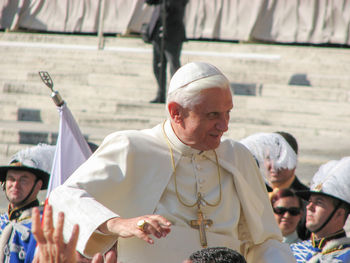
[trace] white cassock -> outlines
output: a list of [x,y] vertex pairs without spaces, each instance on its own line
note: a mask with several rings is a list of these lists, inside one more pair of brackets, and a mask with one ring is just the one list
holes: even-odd
[[[181,262],[194,252],[201,249],[198,230],[190,227],[189,221],[197,218],[197,207],[189,208],[181,204],[178,199],[188,204],[195,204],[199,191],[207,202],[215,204],[221,195],[215,156],[213,151],[200,152],[185,145],[174,134],[169,121],[163,126],[172,148],[176,167],[176,180],[179,197],[176,195],[173,169],[169,149],[160,124],[152,129],[137,131],[122,131],[108,135],[97,151],[62,185],[58,187],[51,193],[49,201],[53,207],[55,219],[58,211],[63,211],[66,215],[64,231],[65,240],[69,238],[74,224],[80,224],[80,233],[77,249],[89,257],[98,252],[106,252],[116,241],[116,237],[99,232],[97,228],[106,221],[114,217],[130,218],[150,214],[160,214],[172,222],[171,233],[165,238],[155,239],[155,244],[151,245],[137,238],[119,238],[118,243],[118,261],[126,263],[147,262]],[[223,246],[237,250],[245,256],[248,262],[295,262],[288,245],[281,243],[282,237],[274,218],[264,183],[252,155],[243,145],[230,139],[223,139],[216,151],[220,165],[222,194],[221,202],[216,206],[202,206],[202,211],[205,217],[213,221],[213,225],[205,230],[209,247]]]

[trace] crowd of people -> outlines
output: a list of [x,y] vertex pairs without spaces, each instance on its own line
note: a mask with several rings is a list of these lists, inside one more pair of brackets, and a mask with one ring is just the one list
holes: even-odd
[[171,79],[166,100],[168,119],[151,129],[119,131],[107,136],[91,157],[76,170],[65,183],[52,191],[43,216],[37,197],[39,190],[47,187],[54,146],[40,145],[21,151],[13,157],[8,165],[0,167],[0,177],[9,205],[7,213],[1,214],[0,257],[2,262],[122,262],[126,263],[141,262],[246,262],[250,263],[279,262],[350,262],[350,240],[343,229],[350,211],[350,157],[330,161],[321,166],[308,187],[295,175],[298,153],[298,145],[294,137],[286,132],[257,133],[238,141],[222,136],[228,129],[230,114],[234,104],[230,83],[226,76],[212,64],[201,62],[191,62],[179,68]]

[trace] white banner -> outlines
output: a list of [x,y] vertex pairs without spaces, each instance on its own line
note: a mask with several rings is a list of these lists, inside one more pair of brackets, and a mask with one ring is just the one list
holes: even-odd
[[58,186],[64,183],[67,179],[83,162],[89,158],[92,153],[72,114],[66,104],[65,102],[63,105],[58,108],[60,115],[60,121],[59,132],[56,145],[56,150],[52,167],[50,180],[47,192],[47,197],[52,190]]

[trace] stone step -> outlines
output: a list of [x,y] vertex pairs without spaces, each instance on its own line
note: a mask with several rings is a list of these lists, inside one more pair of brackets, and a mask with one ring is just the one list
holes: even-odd
[[[147,84],[145,86],[138,87],[134,84],[128,85],[128,80],[123,76],[113,76],[114,83],[121,83],[113,86],[103,85],[102,86],[66,83],[54,84],[54,89],[58,91],[64,99],[69,98],[79,98],[90,99],[92,104],[95,99],[106,100],[123,100],[127,101],[132,100],[143,100],[149,96],[154,95],[156,89],[151,83],[151,80],[149,86],[146,79],[144,82]],[[15,95],[19,96],[25,94],[26,96],[35,95],[39,95],[48,97],[51,95],[51,91],[40,79],[39,82],[30,82],[14,81],[2,82],[2,92],[0,92],[4,96],[11,95]]]
[[[41,51],[39,54],[37,51],[30,48],[18,49],[11,48],[5,49],[0,46],[1,51],[8,55],[4,55],[4,63],[2,63],[1,68],[5,70],[7,65],[17,64],[18,66],[16,70],[20,71],[29,69],[27,63],[31,63],[44,66],[49,69],[54,69],[58,66],[58,71],[63,70],[70,72],[83,74],[86,72],[90,73],[99,72],[121,73],[128,72],[142,74],[143,70],[142,69],[149,69],[150,60],[152,56],[151,52],[137,53],[134,51],[113,52],[105,51],[65,51],[48,49],[46,53]],[[115,68],[115,63],[126,63]],[[18,55],[10,55],[14,53]],[[142,70],[138,71],[138,67]]]
[[[68,106],[77,119],[93,119],[93,115],[97,115],[97,119],[104,118],[109,119],[119,117],[127,116],[151,118],[165,117],[165,108],[164,104],[151,104],[144,101],[138,102],[137,99],[132,100],[133,96],[128,94],[126,99],[118,95],[120,98],[116,99],[110,98],[101,98],[96,94],[92,94],[86,97],[70,96],[65,96]],[[39,111],[40,118],[34,116],[34,121],[39,120],[46,123],[55,123],[58,115],[56,107],[51,99],[48,95],[22,94],[24,93],[18,94],[14,93],[8,94],[5,93],[3,97],[0,97],[0,105],[4,105],[0,109],[1,120],[21,120],[24,118],[19,118],[20,114],[31,116],[32,112]],[[151,97],[151,95],[144,95]]]
[[295,99],[284,96],[278,97],[266,97],[244,96],[235,96],[237,97],[234,101],[237,109],[245,109],[251,112],[257,112],[262,111],[271,112],[275,111],[280,112],[284,112],[302,114],[304,113],[308,115],[331,117],[339,117],[350,118],[350,103],[348,102],[331,101],[315,100],[303,99],[299,98]]
[[[94,85],[80,85],[72,83],[55,85],[62,97],[75,100],[79,98],[93,98],[96,100],[141,101],[147,100],[153,96],[155,88],[151,79],[142,81],[146,84],[140,87],[134,84],[129,86],[123,85],[128,82],[126,76],[115,76],[111,77],[114,83],[124,83],[113,87],[106,85],[98,86],[98,80],[104,78],[101,76],[94,80]],[[312,101],[350,102],[350,90],[320,88],[315,87],[288,85],[268,84],[244,83],[232,82],[231,85],[235,94],[240,95],[249,95],[259,97],[282,98],[291,99],[293,103],[300,99],[302,101],[310,100],[312,105]],[[16,96],[15,101],[20,100],[21,93],[27,96],[36,95],[48,96],[51,92],[41,81],[38,74],[35,81],[0,81],[0,87],[2,86],[0,93],[2,97],[9,96],[7,100],[11,100],[11,96]],[[137,80],[142,78],[133,77],[133,80]],[[313,107],[308,107],[310,109]]]
[[286,97],[292,99],[298,99],[314,101],[316,100],[320,101],[343,102],[350,102],[350,89],[338,89],[334,87],[330,88],[325,88],[312,86],[312,87],[300,85],[289,85],[267,84],[263,84],[260,95],[264,97]]
[[[350,125],[347,118],[318,116],[303,114],[298,118],[296,113],[281,113],[274,111],[265,113],[257,110],[255,116],[251,112],[244,109],[236,109],[232,111],[230,123],[230,130],[228,134],[234,138],[242,138],[247,136],[251,133],[267,131],[281,130],[292,131],[292,134],[300,134],[300,137],[306,138],[306,144],[310,138],[321,141],[330,138],[337,138],[337,140],[346,140],[350,131]],[[89,138],[91,134],[100,141],[107,133],[99,134],[105,130],[111,131],[130,129],[140,129],[152,127],[166,118],[165,111],[162,116],[140,115],[124,114],[108,115],[101,113],[94,113],[72,112],[75,118],[81,127],[82,131],[90,131],[85,135]],[[28,143],[31,139],[33,144],[42,140],[49,143],[53,143],[58,130],[59,117],[57,112],[52,118],[55,120],[47,123],[28,121],[2,120],[0,138],[0,142],[15,143]],[[132,106],[128,103],[126,106],[120,105],[126,113]],[[160,111],[160,109],[155,110]]]
[[[265,126],[279,124],[284,127],[300,127],[306,129],[310,129],[321,133],[331,131],[335,133],[343,133],[349,131],[350,127],[349,117],[350,103],[346,102],[328,101],[316,100],[312,101],[303,99],[293,99],[286,97],[277,98],[271,97],[237,96],[234,98],[235,107],[231,115],[233,120],[242,123],[253,123]],[[138,102],[130,100],[117,100],[100,97],[97,94],[85,92],[88,98],[83,98],[71,94],[66,101],[77,120],[83,124],[95,126],[100,125],[107,127],[114,127],[118,126],[118,122],[125,122],[130,121],[138,123],[155,123],[164,118],[165,118],[165,112],[164,105],[151,104],[143,102]],[[0,113],[3,120],[30,120],[56,124],[58,121],[58,116],[56,108],[51,100],[47,95],[31,95],[17,90],[22,96],[15,93],[5,94],[6,96],[0,98],[0,104],[4,106],[0,108]],[[96,99],[89,101],[88,97],[96,97]],[[39,93],[46,89],[38,89]],[[129,95],[130,98],[134,97]]]
[[[349,61],[350,52],[345,49],[339,49],[307,47],[296,47],[272,45],[245,45],[229,43],[222,43],[189,41],[184,46],[182,59],[183,63],[194,60],[205,60],[218,65],[232,80],[241,81],[249,79],[258,83],[275,83],[286,84],[290,82],[295,75],[306,75],[306,79],[314,86],[327,87],[348,87],[349,81]],[[33,63],[43,64],[47,70],[55,70],[63,62],[62,68],[69,70],[78,70],[81,75],[101,70],[116,73],[112,69],[117,61],[124,60],[129,63],[122,63],[121,75],[127,72],[139,73],[145,70],[138,70],[142,64],[147,73],[151,73],[151,54],[149,45],[144,45],[136,39],[122,39],[122,41],[114,41],[120,45],[129,45],[137,48],[128,51],[121,49],[117,51],[77,50],[53,49],[23,48],[17,47],[17,52],[24,50],[24,54],[18,54],[18,61],[13,61],[20,67],[29,61]],[[278,56],[276,60],[260,59],[258,52],[266,52],[265,56]],[[76,67],[83,62],[85,67]],[[124,67],[131,66],[127,70],[123,71]],[[40,50],[40,55],[33,51]],[[14,59],[10,54],[8,59]],[[9,51],[15,47],[8,47]],[[3,52],[8,55],[12,52]],[[84,77],[79,78],[80,83]],[[306,57],[305,52],[310,52]],[[221,61],[217,60],[218,55]],[[239,52],[249,52],[244,54]]]
[[[193,51],[193,55],[199,56],[201,51],[211,51],[232,52],[229,57],[234,58],[247,58],[246,53],[252,53],[268,55],[273,55],[277,58],[289,59],[297,62],[296,65],[309,61],[320,64],[324,63],[326,65],[330,62],[336,64],[336,61],[347,61],[343,55],[349,55],[348,49],[325,47],[303,46],[269,44],[269,45],[249,43],[240,44],[228,42],[204,41],[189,41],[184,43],[184,51],[188,50],[189,52]],[[97,46],[96,44],[97,38],[92,36],[42,34],[14,33],[0,33],[0,41],[5,42],[10,42],[36,44],[50,44],[67,45],[66,49],[77,50],[79,46],[83,46],[79,49],[91,50],[95,50]],[[143,43],[139,37],[105,37],[105,50],[110,50],[107,48],[117,46],[134,47],[151,49],[151,46]],[[305,56],[306,51],[308,55]],[[61,49],[60,47],[55,47]]]
[[[307,135],[303,130],[296,128],[291,129],[271,126],[266,126],[264,130],[261,125],[235,123],[230,123],[230,132],[226,135],[234,139],[238,140],[257,132],[271,132],[279,130],[282,130],[290,132],[298,139],[300,149],[298,170],[300,175],[306,173],[303,177],[307,182],[320,165],[330,159],[336,159],[349,154],[349,142],[345,141],[339,145],[339,138],[335,136],[323,136],[319,134],[313,134],[310,130]],[[42,142],[54,144],[55,142],[57,130],[53,127],[44,124],[36,123],[35,124],[26,122],[22,123],[12,123],[0,121],[2,127],[6,125],[8,128],[12,128],[14,135],[15,133],[30,136],[31,135],[35,137],[38,133],[42,135],[46,133],[48,140],[42,140]],[[104,137],[112,132],[116,131],[116,129],[94,128],[84,126],[80,126],[83,133],[89,140],[97,144],[101,143]],[[0,143],[0,159],[8,162],[10,156],[19,150],[30,145],[24,143],[18,144],[15,142]],[[327,145],[338,145],[338,147],[332,151],[329,150]],[[133,129],[138,127],[128,125],[128,127],[124,127],[124,129],[131,128]],[[147,124],[143,124],[139,129],[147,127]],[[7,136],[11,135],[9,129],[6,132]],[[0,129],[0,134],[2,137],[2,130]],[[4,141],[1,137],[0,141]],[[323,144],[319,144],[321,140]],[[348,138],[341,138],[346,140]]]
[[[72,61],[71,54],[61,61],[43,57],[42,61],[36,57],[38,61],[24,60],[22,56],[20,61],[12,61],[11,64],[21,65],[14,70],[6,64],[0,65],[0,69],[3,73],[1,76],[2,80],[11,79],[32,80],[37,78],[37,72],[32,73],[26,64],[37,65],[38,70],[44,69],[50,72],[55,79],[59,83],[99,85],[115,85],[114,76],[137,77],[148,80],[154,83],[154,78],[152,74],[150,61],[151,57],[147,56],[142,64],[139,57],[137,61],[127,60],[122,61],[123,67],[116,67],[113,65],[114,61],[108,56],[109,61],[103,61],[98,63],[95,61],[85,61],[83,70],[76,66],[81,63],[81,58],[85,54],[79,54],[76,61]],[[280,64],[270,65],[260,64],[254,67],[250,64],[246,65],[243,63],[233,63],[231,59],[226,66],[222,58],[219,66],[229,78],[232,82],[245,82],[248,80],[253,83],[272,84],[292,84],[307,85],[315,87],[321,87],[343,89],[347,89],[350,83],[349,69],[342,65],[343,72],[337,67],[333,68],[328,64],[326,70],[322,70],[318,69],[314,72],[309,72],[298,67],[298,70],[291,68],[288,62],[284,67]],[[115,59],[123,60],[119,54]],[[307,68],[314,68],[316,67],[308,64]],[[126,57],[131,56],[128,53]],[[92,56],[90,54],[85,56]]]
[[[100,72],[108,69],[112,72],[119,69],[113,68],[113,64],[117,61],[121,62],[125,61],[131,63],[123,65],[122,69],[129,66],[133,66],[133,62],[137,60],[139,66],[147,66],[152,62],[148,59],[152,58],[151,49],[136,48],[128,50],[121,49],[120,51],[96,51],[74,50],[45,49],[39,52],[32,48],[16,48],[12,47],[6,48],[0,46],[4,53],[4,62],[2,67],[8,64],[18,63],[18,69],[21,70],[30,62],[39,64],[45,62],[45,66],[51,69],[56,66],[62,66],[80,72],[86,70]],[[268,72],[273,75],[277,72],[296,73],[302,73],[314,75],[328,73],[338,75],[346,74],[350,68],[350,64],[348,60],[350,55],[346,54],[341,58],[334,58],[330,61],[325,63],[318,61],[310,61],[306,62],[300,61],[291,61],[287,58],[283,57],[275,61],[254,59],[254,53],[249,54],[253,57],[239,58],[230,57],[229,54],[222,52],[215,52],[217,56],[223,55],[219,62],[217,58],[209,56],[209,51],[203,51],[197,55],[184,47],[182,57],[183,64],[189,61],[205,59],[215,64],[220,64],[222,69],[227,68],[228,73],[233,72],[246,71],[248,68],[254,72]],[[84,68],[76,67],[84,60]],[[103,66],[103,67],[94,68],[95,64]],[[335,63],[338,59],[340,63]]]
[[[98,96],[113,97],[124,93],[133,95],[139,91],[142,98],[145,95],[141,92],[149,92],[154,93],[155,85],[154,77],[150,74],[146,76],[135,74],[134,75],[125,73],[117,74],[96,73],[84,74],[67,74],[55,72],[52,76],[55,88],[63,94],[72,92],[81,96],[89,95],[88,91]],[[331,88],[319,86],[309,85],[301,80],[296,80],[293,85],[286,83],[282,84],[274,83],[264,83],[257,79],[257,82],[241,77],[241,83],[238,79],[230,82],[236,94],[247,95],[274,96],[281,96],[294,97],[298,96],[308,98],[312,98],[312,100],[324,99],[342,101],[349,101],[349,96],[350,92],[348,88],[344,88],[337,86],[333,83]],[[2,92],[13,93],[47,94],[48,90],[45,85],[41,82],[38,72],[32,72],[27,74],[26,80],[0,80],[0,85],[3,86]],[[341,81],[342,77],[337,80]],[[141,87],[138,83],[142,83]],[[283,82],[281,79],[279,82]]]
[[[53,71],[45,67],[38,67],[38,71],[34,72],[30,71],[22,72],[13,69],[9,70],[8,67],[1,69],[0,83],[24,82],[31,86],[33,82],[42,87],[42,83],[37,72],[42,69],[49,72],[54,82],[55,88],[60,90],[67,86],[90,86],[94,88],[104,87],[114,89],[121,88],[123,90],[131,89],[150,90],[154,91],[156,85],[154,75],[148,68],[151,66],[145,64],[144,68],[137,65],[137,71],[135,70],[136,65],[129,69],[111,72],[106,72],[94,73],[93,71],[76,73],[69,71],[60,71],[57,66]],[[317,93],[324,94],[331,94],[333,89],[335,95],[330,96],[342,101],[348,99],[349,94],[350,76],[345,75],[337,76],[331,73],[328,75],[324,74],[314,75],[285,73],[281,72],[272,74],[263,72],[250,72],[249,74],[243,71],[235,71],[227,74],[232,84],[239,84],[261,86],[265,89],[278,86],[293,89],[293,93],[298,92],[300,95],[303,91],[307,95],[311,92],[317,96]],[[309,87],[307,90],[301,87]]]
[[[57,120],[57,125],[47,124],[41,122],[17,121],[8,121],[0,120],[0,142],[8,144],[36,144],[40,142],[51,144],[55,144],[56,143],[59,126]],[[105,127],[95,127],[80,125],[79,123],[79,128],[87,139],[92,142],[97,143],[101,143],[104,137],[108,134],[118,130],[118,129],[109,128]],[[121,124],[121,129],[126,130],[128,127],[128,125],[124,123],[124,128]]]
[[[350,113],[350,103],[344,103],[324,101],[312,101],[293,100],[285,98],[276,99],[267,97],[259,97],[235,96],[235,107],[231,114],[231,122],[238,122],[244,124],[252,123],[265,126],[297,127],[305,129],[310,129],[317,133],[329,133],[340,134],[350,132],[349,111]],[[102,100],[98,100],[84,104],[84,100],[73,100],[68,105],[73,114],[79,123],[86,125],[108,127],[117,127],[122,123],[132,122],[142,124],[148,123],[153,124],[158,122],[166,117],[164,105],[151,104],[147,103],[125,102],[112,101],[108,103]],[[28,95],[26,104],[23,100],[17,100],[18,104],[12,105],[11,100],[7,99],[8,106],[0,108],[0,112],[3,120],[15,121],[18,120],[29,120],[41,122],[48,124],[57,124],[59,119],[57,111],[51,99],[41,96],[40,99],[30,99]],[[34,103],[41,106],[33,107]],[[12,96],[13,101],[17,96]]]

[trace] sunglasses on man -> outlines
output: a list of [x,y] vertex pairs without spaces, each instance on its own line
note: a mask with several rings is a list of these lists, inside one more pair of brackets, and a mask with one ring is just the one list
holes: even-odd
[[287,211],[290,215],[295,216],[296,216],[300,214],[301,210],[299,207],[288,207],[290,208],[282,207],[274,207],[273,209],[274,213],[280,215],[284,215]]

